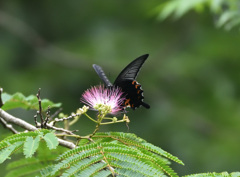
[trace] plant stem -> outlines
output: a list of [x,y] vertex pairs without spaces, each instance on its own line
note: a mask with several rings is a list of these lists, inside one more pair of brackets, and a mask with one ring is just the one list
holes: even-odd
[[72,120],[69,124],[69,126],[71,126],[77,122],[79,120],[80,116],[78,116]]
[[112,122],[114,121],[110,122],[106,122],[99,124],[102,125],[106,125],[116,123],[126,122],[126,120],[118,120],[120,121],[116,121]]
[[93,122],[97,123],[99,122],[93,119],[86,113],[84,113],[86,117],[93,121]]
[[105,114],[101,114],[101,111],[98,116],[98,119],[97,124],[95,129],[91,135],[89,135],[90,139],[93,135],[96,135],[94,134],[98,131],[102,121],[105,116]]
[[74,137],[80,139],[87,139],[90,137],[88,136],[82,136],[76,135],[62,134],[56,134],[56,136],[60,137],[65,136],[70,137]]

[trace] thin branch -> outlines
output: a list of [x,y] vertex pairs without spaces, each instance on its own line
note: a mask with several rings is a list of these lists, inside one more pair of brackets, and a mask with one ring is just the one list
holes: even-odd
[[64,136],[69,137],[73,137],[79,139],[88,139],[90,141],[95,142],[90,138],[88,137],[90,136],[82,136],[74,134],[75,135],[61,134],[56,134],[56,136],[60,137]]
[[7,124],[7,123],[4,119],[0,117],[0,121],[3,125],[5,128],[9,129],[12,133],[17,134],[18,132],[19,131],[15,130],[11,124]]
[[62,128],[55,127],[49,124],[46,124],[46,127],[57,131],[61,131],[71,135],[76,135],[73,133],[71,133],[73,132]]
[[51,120],[59,114],[63,109],[61,108],[59,108],[56,112],[49,117],[49,120]]
[[3,105],[2,96],[3,88],[0,88],[0,109]]
[[[63,132],[69,135],[77,135],[72,132],[76,132],[79,130],[72,130],[72,131],[62,128],[56,127],[51,124],[47,123],[45,127],[43,128],[50,129]],[[37,122],[36,126],[37,128],[41,128],[41,124]]]
[[68,120],[73,118],[77,116],[81,116],[81,114],[77,113],[75,114],[73,114],[70,116],[62,118],[55,118],[54,120],[50,122],[53,126],[54,125],[58,122],[63,122],[64,120]]
[[44,128],[44,120],[42,114],[42,110],[41,101],[40,94],[41,88],[39,88],[38,93],[36,95],[38,99],[39,107],[39,111],[37,113],[39,114],[41,121],[41,128]]
[[64,140],[58,138],[59,144],[65,147],[72,149],[76,148],[76,145],[74,143]]
[[101,125],[105,125],[118,123],[127,122],[124,120],[118,120],[118,121],[104,122],[99,124]]
[[0,110],[0,117],[4,119],[6,122],[15,124],[16,125],[17,125],[26,130],[33,131],[37,130],[37,128],[36,127],[21,119],[13,116],[1,109]]
[[[6,122],[11,123],[12,123],[21,127],[25,129],[25,130],[32,131],[39,130],[36,127],[21,119],[13,116],[6,112],[0,108],[0,117],[6,121]],[[58,139],[60,145],[68,148],[72,149],[76,148],[76,145],[74,143],[60,139]]]
[[34,115],[34,120],[36,128],[38,127],[37,116],[39,114],[35,114],[37,115]]
[[50,107],[49,105],[46,113],[46,117],[43,124],[44,124],[44,126],[45,128],[47,123],[48,123],[50,116]]

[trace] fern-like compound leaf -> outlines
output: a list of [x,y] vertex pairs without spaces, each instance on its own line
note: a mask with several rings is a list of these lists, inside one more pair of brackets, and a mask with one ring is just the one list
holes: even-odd
[[[37,149],[38,148],[41,137],[45,136],[45,141],[49,141],[47,143],[49,147],[49,149],[52,148],[56,148],[57,144],[58,146],[58,141],[55,135],[48,130],[47,130],[41,129],[43,130],[38,130],[34,132],[24,132],[17,134],[15,134],[6,138],[0,142],[0,163],[2,163],[14,152],[23,147],[23,152],[26,157],[31,157]],[[24,147],[23,145],[24,142]]]
[[98,171],[91,176],[93,177],[107,177],[111,175],[111,171],[106,169],[102,169],[104,170]]
[[136,136],[135,134],[118,132],[103,132],[99,133],[96,133],[93,138],[94,139],[102,139],[103,142],[103,139],[107,138],[109,142],[109,138],[113,138],[111,139],[115,141],[117,140],[122,143],[129,145],[127,146],[132,146],[141,150],[145,152],[148,151],[153,153],[155,153],[151,155],[157,154],[171,160],[183,165],[184,165],[184,163],[176,157],[167,152],[160,148],[152,144],[147,142],[143,139]]
[[[145,177],[147,176],[131,169],[119,168],[121,169],[118,169],[116,170],[119,176],[123,176],[126,177],[124,176],[129,177]],[[150,175],[146,175],[149,176],[150,177]]]
[[6,148],[0,151],[0,163],[2,163],[7,159],[8,159],[11,154],[17,147],[21,146],[23,142],[17,142],[13,144],[12,144]]
[[[98,141],[91,144],[86,144],[82,146],[72,150],[67,151],[63,155],[59,156],[57,164],[53,166],[51,174],[53,177],[57,171],[63,171],[62,177],[73,176],[97,176],[99,175],[107,177],[109,174],[123,176],[168,176],[172,176],[174,177],[178,175],[169,167],[169,163],[166,159],[159,155],[151,151],[148,151],[147,148],[142,149],[139,145],[139,142],[147,143],[140,139],[135,136],[130,136],[131,142],[137,138],[137,142],[129,144],[130,143],[121,143],[125,136],[121,136],[123,137],[117,141],[116,140],[104,142],[99,139],[98,137]],[[133,144],[138,146],[133,146]]]
[[35,132],[29,131],[31,132],[22,132],[17,134],[13,134],[13,135],[7,137],[2,141],[1,142],[5,141],[9,141],[13,139],[22,138],[24,138],[25,141],[25,138],[30,136],[35,138],[36,136],[41,135],[41,136],[46,134],[52,131],[45,129],[40,129],[42,130],[33,131]]
[[71,157],[75,154],[80,153],[88,154],[86,153],[89,152],[91,150],[96,150],[91,153],[97,154],[100,153],[100,149],[98,147],[99,144],[97,143],[93,143],[95,144],[89,144],[82,146],[76,148],[66,152],[60,156],[59,156],[57,160],[60,160],[65,159],[69,157]]
[[51,175],[54,165],[50,165],[44,168],[40,171],[41,177],[47,177]]
[[57,137],[53,134],[55,133],[49,132],[51,133],[47,133],[43,138],[46,142],[49,149],[56,149],[56,147],[57,147],[59,143]]
[[32,156],[35,152],[37,149],[39,145],[40,140],[40,136],[38,135],[34,140],[32,136],[31,138],[31,136],[26,138],[24,145],[23,152],[26,158],[32,157]]
[[[100,176],[100,172],[105,171],[106,171],[108,167],[107,163],[104,163],[104,161],[101,161],[101,162],[94,164],[93,165],[88,167],[88,168],[82,171],[84,172],[76,175],[80,176],[78,175],[83,175],[87,173],[91,175],[89,176],[95,176],[93,175],[99,174]],[[109,174],[110,174],[112,173],[108,168]]]
[[[150,165],[148,163],[141,161],[143,160],[136,157],[126,156],[128,157],[122,156],[117,155],[119,154],[109,154],[109,156],[107,156],[107,158],[112,159],[111,164],[119,169],[128,169],[132,171],[136,171],[136,173],[147,176],[165,176],[164,173],[154,168]],[[123,158],[125,159],[122,159]]]
[[70,156],[67,156],[65,155],[66,158],[61,161],[60,163],[56,164],[52,170],[51,176],[52,175],[53,175],[58,171],[61,169],[68,168],[70,166],[74,166],[75,163],[79,161],[81,161],[86,158],[89,158],[94,156],[99,157],[96,155],[101,155],[100,150],[101,149],[93,149],[85,150],[81,152],[75,150],[75,149],[73,150],[69,150],[71,151],[67,154]]
[[74,165],[72,166],[67,170],[65,172],[62,176],[62,177],[75,176],[84,176],[82,177],[90,176],[97,170],[104,168],[108,165],[107,164],[100,161],[104,158],[101,156],[96,156],[92,157],[86,158],[80,161]]
[[[137,171],[139,172],[142,170],[139,170],[138,165],[140,165],[142,162],[144,165],[148,165],[150,166],[154,169],[155,173],[159,174],[164,172],[170,176],[177,176],[175,172],[160,158],[154,158],[145,154],[141,153],[141,151],[137,150],[138,151],[131,149],[132,150],[126,149],[121,149],[119,154],[109,149],[108,152],[109,152],[107,158],[109,158],[118,162],[121,161],[129,163],[127,165],[128,167],[130,163],[131,164],[135,166]],[[143,168],[143,167],[144,166],[140,167]],[[107,151],[106,148],[105,150]],[[123,168],[122,166],[121,168]],[[144,172],[143,173],[144,175]]]

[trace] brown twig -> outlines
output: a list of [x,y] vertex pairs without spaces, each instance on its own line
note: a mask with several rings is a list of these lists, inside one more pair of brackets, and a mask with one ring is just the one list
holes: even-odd
[[41,102],[40,94],[41,88],[39,88],[38,93],[36,95],[38,99],[39,107],[39,111],[37,113],[39,116],[41,120],[41,128],[44,128],[44,121],[42,113],[42,109]]
[[44,121],[44,126],[45,128],[49,120],[50,116],[50,107],[49,105],[46,113],[46,117]]

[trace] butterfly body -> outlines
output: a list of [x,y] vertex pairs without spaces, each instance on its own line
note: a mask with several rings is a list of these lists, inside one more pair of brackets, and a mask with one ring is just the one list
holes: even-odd
[[124,93],[126,98],[123,104],[123,107],[130,107],[133,109],[140,107],[141,105],[145,107],[146,108],[150,108],[150,107],[147,103],[143,102],[144,97],[143,95],[143,91],[140,84],[136,81],[136,78],[138,74],[141,67],[147,58],[148,54],[141,56],[134,60],[128,65],[124,68],[118,76],[113,84],[111,83],[100,66],[94,64],[93,67],[99,76],[103,81],[107,87],[112,87],[116,86],[121,88]]

